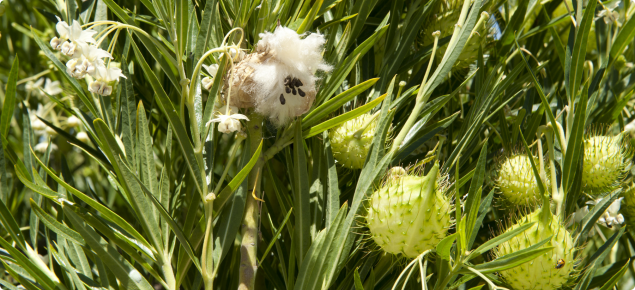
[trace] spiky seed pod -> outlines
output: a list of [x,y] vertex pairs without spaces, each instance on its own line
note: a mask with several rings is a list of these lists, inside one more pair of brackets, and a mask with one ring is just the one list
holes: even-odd
[[582,182],[585,190],[589,192],[598,194],[618,185],[621,181],[624,175],[626,169],[630,162],[631,152],[627,149],[622,141],[622,135],[616,136],[593,136],[584,140],[584,156]]
[[439,167],[436,163],[425,177],[406,173],[404,169],[392,170],[384,185],[372,194],[369,201],[369,207],[365,218],[373,240],[383,251],[397,255],[402,255],[408,258],[413,258],[427,250],[434,248],[445,236],[452,223],[450,216],[451,203],[444,193],[444,186],[445,180],[439,177]]
[[620,211],[626,219],[627,224],[631,226],[635,226],[635,183],[633,183],[629,186],[624,188],[622,195],[624,198],[622,201]]
[[373,115],[365,114],[348,121],[333,129],[329,130],[329,136],[331,143],[334,158],[345,167],[352,169],[361,169],[369,152],[372,141],[376,131],[377,120]]
[[560,222],[558,217],[550,213],[544,214],[540,208],[530,214],[521,218],[518,222],[505,231],[509,232],[530,222],[537,222],[533,226],[500,245],[495,252],[498,257],[517,252],[540,242],[552,236],[551,240],[540,248],[553,247],[553,249],[531,261],[510,269],[499,272],[505,281],[515,290],[528,289],[557,289],[564,285],[574,272],[575,248],[572,236],[566,229],[565,225]]
[[[434,41],[433,32],[437,31],[441,32],[439,39],[452,35],[460,16],[464,0],[445,0],[439,2],[438,6],[431,16],[429,22],[425,26],[426,28],[423,35],[423,46],[432,45]],[[469,41],[465,46],[454,66],[454,69],[459,70],[467,69],[473,63],[477,60],[479,47],[481,47],[485,50],[489,44],[493,43],[494,39],[494,35],[491,31],[492,24],[487,20],[476,28],[472,34]],[[438,47],[435,55],[436,61],[440,61],[443,57],[448,46],[448,44]],[[492,11],[488,11],[491,5],[483,6],[483,11],[486,15],[490,15]]]
[[[524,154],[517,154],[505,159],[499,166],[497,174],[496,183],[505,200],[517,206],[526,206],[535,204],[540,197],[540,192],[534,174],[529,157]],[[548,178],[542,181],[545,188],[548,192]],[[539,161],[538,158],[534,157],[535,164],[538,165]]]

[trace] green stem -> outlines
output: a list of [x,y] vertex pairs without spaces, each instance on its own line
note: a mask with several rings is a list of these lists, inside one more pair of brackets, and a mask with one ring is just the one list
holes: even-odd
[[563,211],[564,192],[558,188],[556,176],[554,160],[555,160],[554,153],[554,145],[553,134],[550,130],[545,133],[547,141],[549,148],[548,154],[550,163],[550,175],[551,181],[550,179],[552,190],[552,198],[556,204],[556,215],[560,216]]
[[205,199],[204,203],[206,219],[206,228],[204,237],[202,255],[201,253],[202,261],[201,266],[202,270],[202,274],[205,287],[205,290],[213,290],[214,269],[213,260],[213,233],[212,229],[213,223],[213,192],[210,197]]
[[[261,159],[255,166],[250,173],[248,190],[254,194],[247,193],[245,211],[241,231],[242,236],[239,281],[239,290],[254,289],[256,273],[258,267],[257,260],[258,215],[259,217],[258,203],[253,194],[258,195],[259,189],[258,175],[264,164]],[[247,122],[247,129],[249,133],[250,152],[253,155],[259,146],[262,139],[262,127],[263,117],[253,113],[249,118],[251,120]]]
[[398,150],[405,138],[417,119],[420,112],[426,103],[430,95],[427,92],[427,88],[426,84],[431,67],[435,57],[436,51],[438,45],[438,41],[440,34],[439,30],[432,33],[434,37],[433,49],[427,68],[418,93],[416,97],[416,103],[414,108],[400,132],[397,136],[394,141],[391,149],[389,154],[394,154]]
[[165,281],[169,290],[177,290],[176,285],[176,280],[172,266],[170,262],[170,258],[169,258],[167,253],[165,253],[161,262],[159,263],[162,263],[161,267],[164,275]]

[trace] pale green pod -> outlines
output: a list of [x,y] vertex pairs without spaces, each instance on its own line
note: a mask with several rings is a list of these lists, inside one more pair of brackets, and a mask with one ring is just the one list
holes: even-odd
[[376,120],[373,115],[365,114],[348,121],[333,129],[329,130],[329,136],[332,148],[334,158],[345,167],[352,169],[361,169],[369,152],[376,129]]
[[516,267],[500,272],[501,277],[515,290],[526,290],[541,289],[546,290],[557,289],[566,284],[571,276],[575,274],[574,265],[575,257],[575,248],[572,236],[566,229],[557,216],[551,214],[545,215],[539,209],[524,217],[505,231],[508,232],[528,223],[537,222],[533,226],[500,245],[495,252],[498,257],[517,252],[540,242],[552,236],[549,242],[540,247],[553,247],[553,249],[537,257],[533,260]]
[[[534,205],[540,198],[540,192],[529,157],[524,154],[518,154],[505,159],[498,168],[496,183],[504,199],[513,205],[520,206]],[[549,190],[548,178],[542,181],[546,191]],[[539,160],[534,157],[535,164],[538,166]]]
[[452,224],[450,215],[451,203],[439,186],[439,167],[436,163],[426,176],[418,176],[406,174],[403,170],[391,170],[392,174],[384,185],[371,195],[366,220],[373,241],[384,251],[396,255],[402,255],[408,258],[413,258],[428,250],[433,249],[446,235]]
[[619,184],[622,180],[627,166],[629,162],[630,154],[623,144],[621,135],[617,136],[596,136],[588,138],[584,140],[584,158],[582,180],[585,190],[590,193],[600,194]]

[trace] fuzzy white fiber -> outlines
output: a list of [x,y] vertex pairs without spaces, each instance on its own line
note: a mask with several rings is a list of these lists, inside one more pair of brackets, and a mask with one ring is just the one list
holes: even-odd
[[[252,81],[249,86],[242,89],[251,95],[256,111],[269,117],[275,125],[280,126],[287,124],[291,119],[308,111],[315,98],[316,91],[315,84],[318,79],[314,74],[319,70],[327,72],[331,70],[330,66],[323,61],[322,52],[325,39],[322,34],[316,33],[305,35],[299,35],[294,30],[279,26],[273,34],[268,32],[260,34],[261,39],[257,44],[257,53],[262,55],[261,61],[248,63],[254,70],[250,77]],[[303,85],[299,87],[306,95],[303,97],[299,94],[286,93],[284,81],[287,77],[299,79]]]

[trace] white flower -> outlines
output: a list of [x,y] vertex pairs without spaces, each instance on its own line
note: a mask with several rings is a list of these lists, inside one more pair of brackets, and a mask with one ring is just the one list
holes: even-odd
[[210,90],[213,84],[214,78],[216,76],[218,69],[218,64],[213,64],[209,66],[205,65],[202,66],[207,70],[207,71],[211,77],[206,77],[201,80],[201,82],[203,86],[206,90]]
[[62,91],[59,81],[52,81],[48,78],[46,78],[46,79],[43,91],[52,96],[52,95],[56,95],[61,93]]
[[[207,127],[213,122],[219,122],[218,128],[219,132],[225,133],[227,134],[241,130],[242,126],[239,120],[245,120],[250,121],[245,115],[241,114],[232,114],[231,106],[229,111],[226,111],[226,106],[224,106],[218,110],[221,111],[217,113],[217,118],[213,119],[206,124]],[[224,112],[228,112],[228,114],[224,114]]]
[[93,82],[89,85],[89,91],[104,96],[109,96],[112,92],[112,87],[110,84],[116,81],[118,81],[119,77],[127,78],[122,74],[122,70],[120,68],[108,65],[108,67],[98,67],[95,75],[97,80]]
[[54,36],[50,43],[55,50],[61,50],[65,54],[69,56],[73,56],[77,47],[82,44],[93,43],[97,42],[92,37],[98,32],[91,29],[83,30],[79,22],[73,20],[72,26],[63,21],[57,16],[58,22],[56,25],[56,29],[59,34],[59,38]]
[[81,120],[75,116],[73,115],[72,115],[66,119],[66,125],[69,127],[76,127],[80,125],[81,124]]
[[315,84],[318,79],[315,74],[318,70],[330,71],[331,67],[324,62],[322,56],[322,50],[325,40],[323,35],[316,33],[305,35],[298,35],[294,30],[280,26],[272,33],[267,32],[260,34],[261,39],[257,44],[257,54],[261,55],[257,60],[247,64],[254,70],[250,76],[251,82],[250,87],[241,88],[250,94],[256,107],[256,111],[269,117],[274,124],[281,126],[287,123],[293,118],[302,114],[309,110],[315,98],[316,91]]
[[90,140],[86,132],[78,132],[75,137],[80,141],[86,143]]
[[31,127],[34,131],[38,132],[43,131],[48,128],[45,123],[40,120],[40,119],[36,117],[33,119],[32,117],[31,123]]
[[605,5],[603,5],[605,9],[603,9],[598,13],[596,18],[594,19],[596,20],[602,17],[604,18],[604,22],[607,24],[614,22],[616,22],[619,17],[619,13],[616,11],[614,11],[619,5],[621,1],[617,0],[619,1],[614,1],[609,3]]
[[26,83],[25,88],[27,92],[27,93],[32,94],[30,93],[35,93],[39,94],[40,93],[39,90],[42,86],[44,84],[44,80],[45,79],[41,78],[34,82],[32,81],[31,80]]
[[45,133],[45,129],[49,127],[37,117],[39,116],[43,116],[44,114],[44,109],[42,105],[38,103],[38,107],[36,111],[30,110],[29,111],[29,115],[30,119],[31,127],[35,132],[35,133],[40,135]]
[[56,131],[52,128],[47,126],[44,131],[45,131],[45,133],[51,136],[56,136],[58,134],[57,131]]
[[108,58],[113,59],[110,53],[95,46],[87,44],[81,44],[73,59],[69,60],[66,65],[68,73],[75,78],[83,78],[86,74],[95,75],[98,68],[105,67],[105,64],[103,58]]
[[[38,152],[43,153],[45,153],[47,150],[49,144],[47,143],[49,142],[40,142],[42,143],[38,143],[33,149]],[[51,144],[51,151],[57,150],[57,146],[55,144]]]
[[[624,219],[623,215],[618,213],[620,209],[621,203],[624,197],[619,198],[612,203],[597,221],[598,224],[611,228],[616,224],[620,224],[620,225],[624,223]],[[590,201],[586,204],[598,204],[602,199],[601,197],[595,201]]]
[[[43,92],[49,95],[56,95],[62,92],[61,86],[59,81],[52,81],[48,78],[44,79],[45,78],[41,78],[36,81],[28,81],[25,86],[26,91],[30,94],[34,94],[38,96],[44,96]],[[42,88],[43,84],[45,86]]]

